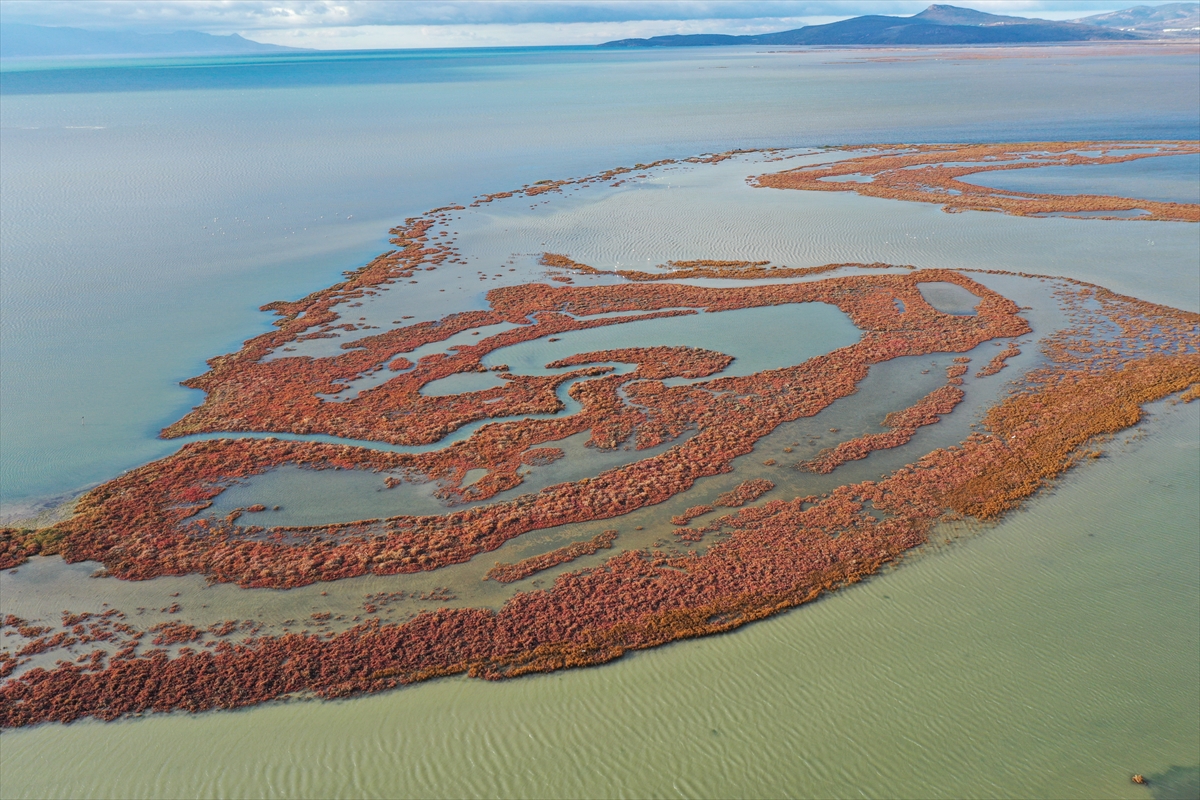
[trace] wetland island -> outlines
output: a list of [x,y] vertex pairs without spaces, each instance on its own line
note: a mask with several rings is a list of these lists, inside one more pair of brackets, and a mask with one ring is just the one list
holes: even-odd
[[[625,189],[679,184],[672,204],[701,219],[728,204],[816,202],[835,192],[855,203],[938,204],[944,212],[1016,216],[1033,237],[1038,226],[1195,225],[1200,204],[1154,197],[987,186],[992,176],[1123,167],[1200,154],[1195,141],[1070,141],[744,150],[616,168],[584,178],[545,181],[412,217],[390,232],[392,247],[325,290],[262,306],[274,324],[184,383],[203,401],[160,433],[179,449],[94,487],[49,526],[17,524],[0,532],[0,566],[9,578],[86,562],[92,570],[70,607],[5,613],[0,648],[0,726],[10,728],[182,710],[232,709],[287,697],[339,698],[459,674],[494,680],[610,662],[632,651],[733,630],[856,584],[943,537],[948,525],[983,533],[1069,472],[1099,458],[1111,437],[1137,425],[1151,403],[1187,404],[1200,397],[1200,315],[1044,269],[885,263],[783,264],[714,251],[632,267],[606,258],[604,248],[563,234],[553,215],[603,231],[616,219],[644,213]],[[273,598],[256,615],[238,606],[237,592]],[[146,599],[165,577],[175,580],[152,607]]]

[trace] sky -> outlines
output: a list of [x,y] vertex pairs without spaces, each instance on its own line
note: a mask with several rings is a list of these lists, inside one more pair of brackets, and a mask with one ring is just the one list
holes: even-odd
[[[581,0],[0,0],[0,24],[6,22],[152,33],[193,30],[217,34],[236,33],[259,42],[322,49],[351,49],[595,44],[621,38],[700,33],[753,34],[792,29],[866,14],[911,15],[924,9],[933,0],[596,0],[588,2]],[[1072,19],[1148,3],[1144,0],[949,0],[953,4],[991,13],[1052,19]]]

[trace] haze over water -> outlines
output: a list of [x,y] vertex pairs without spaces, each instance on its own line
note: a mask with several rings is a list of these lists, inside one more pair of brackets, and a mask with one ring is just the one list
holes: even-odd
[[[271,323],[257,306],[323,288],[387,247],[386,230],[411,215],[489,192],[641,162],[741,148],[889,142],[1200,138],[1200,55],[1045,48],[1051,58],[872,63],[856,52],[765,53],[752,48],[622,52],[567,49],[419,52],[5,67],[0,77],[0,280],[4,285],[0,371],[0,501],[21,511],[176,450],[155,435],[201,399],[177,384]],[[283,704],[245,711],[5,732],[0,795],[587,795],[1146,796],[1127,774],[1161,775],[1160,788],[1195,786],[1200,762],[1200,671],[1200,407],[1159,406],[1135,443],[1113,442],[1113,458],[1088,467],[1011,519],[837,596],[731,634],[640,653],[604,667],[493,684],[456,678],[346,702]],[[846,260],[1012,269],[1070,275],[1173,307],[1200,309],[1200,239],[1193,224],[1016,219],[995,214],[944,215],[934,206],[748,189],[731,165],[679,177],[687,191],[624,194],[523,216],[497,208],[496,226],[523,224],[529,249],[555,234],[571,241],[575,258],[646,264],[673,258],[770,258],[797,267]]]
[[[749,47],[634,53],[579,49],[455,51],[125,62],[109,67],[76,62],[59,69],[6,67],[0,79],[4,168],[0,177],[0,269],[5,291],[1,487],[5,504],[69,492],[171,451],[154,434],[200,400],[198,394],[175,385],[270,324],[256,308],[269,300],[302,297],[386,248],[386,230],[406,216],[542,179],[590,174],[615,166],[735,148],[876,142],[1198,137],[1196,55],[1080,56],[1087,48],[1059,48],[1063,58],[862,63],[861,54],[839,51],[770,54]],[[880,260],[909,261],[904,250],[881,251]],[[1104,73],[1104,92],[1093,91],[1096,71]]]

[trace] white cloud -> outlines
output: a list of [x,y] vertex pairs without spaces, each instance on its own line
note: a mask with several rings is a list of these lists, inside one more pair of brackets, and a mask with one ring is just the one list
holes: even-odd
[[[395,25],[410,26],[517,24],[568,24],[643,21],[738,20],[774,18],[842,18],[864,14],[912,15],[928,5],[928,0],[53,0],[0,0],[4,21],[40,24],[152,30],[196,29],[217,32],[244,30]],[[1063,18],[1120,8],[1120,0],[961,0],[964,5],[988,12]]]
[[841,17],[807,17],[803,18],[718,19],[702,20],[557,23],[524,23],[469,25],[370,25],[337,27],[249,30],[240,32],[243,36],[267,43],[319,49],[378,49],[591,45],[613,40],[675,34],[716,33],[738,35],[766,33],[833,21]]

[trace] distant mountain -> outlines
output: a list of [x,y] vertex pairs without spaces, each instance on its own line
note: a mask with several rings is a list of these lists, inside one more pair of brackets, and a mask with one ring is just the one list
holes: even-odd
[[916,15],[906,19],[942,25],[990,26],[1001,25],[1040,23],[1049,22],[1044,20],[1011,16],[997,15],[956,6],[935,4]]
[[1075,22],[1146,34],[1156,37],[1200,37],[1200,2],[1181,2],[1154,6],[1139,6],[1119,11],[1082,18],[1074,21]]
[[775,33],[749,36],[714,35],[710,34],[661,36],[644,39],[627,39],[603,43],[601,47],[659,47],[748,44],[765,45],[922,45],[1060,42],[1102,40],[1133,40],[1146,38],[1144,34],[1108,26],[995,15],[948,5],[932,5],[921,13],[910,17],[871,15]]
[[208,55],[224,55],[287,52],[299,49],[256,42],[234,34],[223,36],[191,31],[182,31],[164,34],[145,34],[129,32],[95,31],[64,27],[51,27],[4,22],[0,27],[0,58],[63,56],[123,55],[127,56]]

